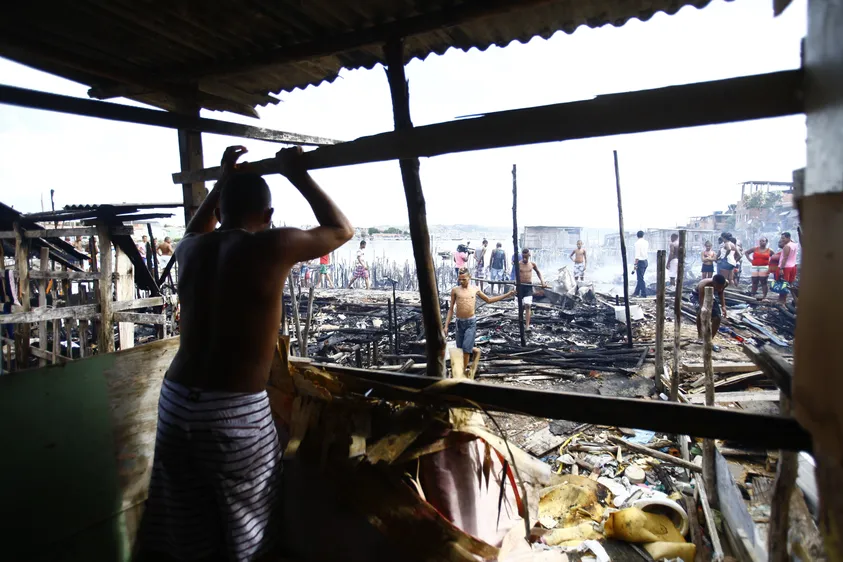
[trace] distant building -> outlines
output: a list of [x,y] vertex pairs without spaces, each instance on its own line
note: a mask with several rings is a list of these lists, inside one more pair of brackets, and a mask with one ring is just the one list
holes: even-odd
[[575,248],[578,240],[581,239],[582,231],[582,227],[556,226],[528,226],[524,228],[521,242],[521,246],[533,250],[563,250]]
[[741,182],[741,197],[736,206],[734,231],[736,236],[742,240],[753,240],[762,235],[771,236],[787,230],[796,230],[798,223],[798,213],[793,206],[793,182],[755,181]]

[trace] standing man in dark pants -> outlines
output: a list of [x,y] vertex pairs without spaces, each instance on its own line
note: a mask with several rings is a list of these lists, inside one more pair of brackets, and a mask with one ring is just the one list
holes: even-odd
[[637,237],[638,239],[634,246],[634,271],[637,275],[637,284],[632,296],[646,297],[647,295],[644,277],[648,264],[649,242],[645,240],[643,231],[637,231]]

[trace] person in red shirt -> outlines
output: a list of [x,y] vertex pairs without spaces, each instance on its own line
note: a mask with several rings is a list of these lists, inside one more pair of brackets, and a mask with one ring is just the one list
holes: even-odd
[[747,258],[751,260],[752,266],[751,282],[752,281],[751,295],[755,296],[760,284],[762,291],[762,297],[756,297],[760,300],[766,299],[768,291],[768,285],[767,281],[770,271],[770,261],[773,254],[772,250],[768,246],[768,239],[762,236],[758,241],[758,245],[747,252]]
[[334,284],[330,275],[329,271],[330,259],[330,255],[325,255],[320,257],[319,264],[320,262],[319,273],[319,285],[324,285],[325,281],[330,288],[334,288]]

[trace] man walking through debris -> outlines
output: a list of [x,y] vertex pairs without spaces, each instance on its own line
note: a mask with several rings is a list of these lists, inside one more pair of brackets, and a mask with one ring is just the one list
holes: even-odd
[[[475,278],[480,278],[481,280],[484,276],[485,266],[485,257],[488,245],[488,241],[484,238],[482,241],[482,247],[476,252],[475,257],[476,264],[475,269]],[[484,287],[484,281],[479,282],[481,292]]]
[[522,258],[518,263],[518,272],[521,284],[519,286],[520,294],[524,308],[525,326],[525,331],[530,331],[531,315],[531,307],[533,299],[533,294],[532,275],[534,270],[537,275],[542,287],[547,286],[536,264],[530,260],[530,250],[525,247],[522,251]]
[[319,286],[325,286],[327,282],[327,286],[333,289],[334,288],[334,284],[329,271],[330,263],[330,253],[320,257],[319,276]]
[[679,238],[679,234],[675,233],[671,235],[671,241],[669,247],[669,252],[667,264],[667,268],[669,279],[669,284],[672,288],[676,286],[676,279],[678,274]]
[[[194,214],[175,253],[180,268],[179,293],[181,300],[180,346],[164,380],[159,401],[158,426],[149,495],[139,536],[139,559],[208,559],[253,560],[268,551],[278,517],[274,510],[280,499],[281,450],[265,388],[277,342],[284,284],[293,264],[329,253],[353,237],[353,229],[346,217],[305,171],[300,148],[281,150],[277,156],[278,169],[308,201],[320,225],[314,229],[270,228],[272,214],[270,190],[261,176],[235,170],[236,159],[247,151],[242,147],[229,147],[222,158],[222,176]],[[232,295],[247,295],[232,306]]]
[[366,241],[362,240],[356,255],[356,262],[354,272],[353,270],[352,278],[349,283],[348,288],[351,289],[355,282],[359,279],[363,279],[365,282],[366,289],[370,289],[369,272],[368,266],[365,259]]
[[583,242],[580,240],[577,241],[577,247],[568,257],[574,261],[574,277],[576,282],[583,281],[587,265],[587,253],[583,246]]
[[769,240],[765,237],[761,237],[758,242],[758,246],[751,249],[746,254],[747,258],[751,260],[751,296],[755,296],[760,285],[762,292],[762,296],[756,299],[761,300],[766,299],[768,292],[768,280],[770,269],[770,260],[773,254],[772,250],[767,245]]
[[474,347],[477,326],[475,315],[476,297],[480,298],[487,303],[494,303],[514,296],[516,292],[512,290],[507,293],[492,297],[485,295],[479,287],[470,284],[470,274],[468,268],[461,268],[458,280],[458,286],[451,289],[450,304],[446,317],[444,328],[446,335],[456,307],[456,330],[455,335],[456,345],[463,350],[465,367],[467,371],[470,366],[470,356]]
[[[797,268],[797,244],[792,239],[790,232],[783,232],[780,239],[783,244],[782,251],[779,263],[780,273],[779,278],[790,286],[794,284],[796,280]],[[787,292],[782,292],[779,296],[779,303],[785,303],[787,299]]]
[[645,240],[643,231],[638,231],[637,236],[638,240],[634,244],[634,272],[637,276],[637,283],[632,296],[647,297],[647,289],[644,280],[644,275],[648,266],[649,241]]
[[[492,281],[504,281],[504,273],[506,257],[506,253],[502,248],[502,243],[498,242],[490,257],[490,277]],[[501,284],[491,286],[491,292],[500,294],[503,293],[504,286]]]
[[712,338],[716,335],[719,329],[721,322],[721,311],[722,317],[728,319],[725,298],[725,290],[729,283],[723,275],[718,274],[709,279],[704,279],[698,284],[697,289],[692,295],[692,300],[696,305],[696,323],[698,331],[698,336],[702,339],[702,328],[701,311],[706,287],[713,286],[713,298],[711,318],[712,324]]

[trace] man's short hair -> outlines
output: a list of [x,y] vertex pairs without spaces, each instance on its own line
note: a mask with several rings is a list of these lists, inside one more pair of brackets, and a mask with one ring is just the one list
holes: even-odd
[[637,233],[637,237],[639,238],[643,238],[644,236],[644,231],[639,230]]
[[361,240],[360,245],[361,248],[366,246],[366,242],[365,240]]
[[223,189],[220,198],[220,213],[224,219],[239,219],[258,214],[271,208],[271,196],[269,188],[266,182],[260,175],[252,173],[239,173],[233,175]]
[[483,244],[488,244],[488,240],[484,238],[482,241]]
[[502,243],[500,242],[499,241],[496,245],[496,247],[500,248],[501,246],[502,248]]
[[782,236],[787,238],[790,239],[791,239],[791,233],[786,231],[782,233]]
[[531,251],[527,248],[523,248],[521,254],[524,255],[528,255],[530,252]]
[[712,277],[713,282],[718,285],[723,285],[726,283],[726,279],[723,275],[719,274],[717,274]]
[[671,240],[675,240],[679,238],[679,234],[677,233],[673,233],[671,236]]
[[458,274],[460,275],[469,274],[469,272],[468,268],[464,267],[461,267],[459,270]]

